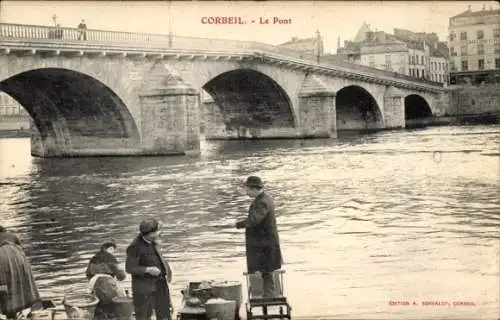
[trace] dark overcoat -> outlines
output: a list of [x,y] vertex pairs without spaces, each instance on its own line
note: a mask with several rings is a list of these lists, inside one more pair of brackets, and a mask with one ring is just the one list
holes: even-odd
[[281,268],[282,264],[282,258],[276,220],[274,203],[271,197],[267,193],[262,192],[255,198],[250,206],[248,216],[245,220],[237,222],[237,228],[245,228],[246,251],[247,265],[247,272],[252,273],[257,271],[264,272],[271,272]]
[[133,293],[146,295],[155,291],[158,278],[146,273],[146,268],[149,267],[156,266],[157,257],[160,259],[163,266],[164,274],[161,275],[170,283],[172,278],[172,272],[168,262],[164,258],[155,244],[149,244],[139,235],[129,246],[127,249],[126,268],[126,272],[130,273],[132,278],[132,289]]
[[7,236],[3,235],[5,240],[0,241],[0,285],[8,291],[0,294],[0,313],[7,315],[10,318],[15,318],[16,313],[25,309],[32,307],[36,304],[42,303],[37,286],[35,282],[31,266],[22,248],[13,242],[5,239]]

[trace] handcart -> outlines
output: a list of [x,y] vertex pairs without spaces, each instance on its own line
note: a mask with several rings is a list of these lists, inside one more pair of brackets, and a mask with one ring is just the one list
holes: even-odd
[[[248,296],[248,300],[246,304],[246,308],[247,320],[258,319],[291,319],[291,307],[287,299],[284,295],[284,289],[283,276],[286,271],[280,269],[273,272],[272,276],[273,276],[275,290],[273,296],[269,297],[263,297],[263,282],[262,277],[254,273],[250,274],[246,272],[244,274],[246,278]],[[278,312],[273,312],[276,308]]]

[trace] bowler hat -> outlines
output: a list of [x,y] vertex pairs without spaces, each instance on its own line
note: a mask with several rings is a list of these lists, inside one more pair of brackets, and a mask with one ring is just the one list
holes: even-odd
[[256,176],[249,176],[246,181],[245,184],[247,187],[261,188],[263,187],[263,183],[260,177]]
[[159,227],[159,223],[158,220],[150,218],[150,219],[143,220],[140,224],[139,228],[140,232],[142,235],[146,235],[153,232],[157,231]]

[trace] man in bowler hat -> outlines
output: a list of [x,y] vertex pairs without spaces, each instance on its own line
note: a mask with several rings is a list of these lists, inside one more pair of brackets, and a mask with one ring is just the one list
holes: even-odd
[[171,320],[171,303],[168,283],[171,283],[172,277],[172,272],[168,263],[162,256],[158,247],[161,230],[161,224],[155,219],[146,219],[140,223],[139,229],[140,233],[127,248],[126,271],[132,275],[132,288],[133,302],[137,320],[146,320],[151,319],[152,313],[154,308],[157,320]]
[[272,297],[274,293],[273,271],[281,268],[282,264],[282,258],[276,222],[274,204],[272,198],[265,192],[262,180],[256,176],[249,176],[245,183],[247,193],[253,200],[250,206],[247,218],[236,223],[236,229],[245,228],[246,251],[247,269],[248,273],[260,273],[263,281],[263,297]]

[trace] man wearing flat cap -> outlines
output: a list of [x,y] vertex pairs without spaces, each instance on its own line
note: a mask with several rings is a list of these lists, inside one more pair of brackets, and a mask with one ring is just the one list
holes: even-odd
[[274,204],[272,198],[265,192],[262,180],[256,176],[249,176],[245,183],[247,193],[253,200],[250,206],[247,218],[236,223],[237,229],[245,228],[246,251],[247,269],[248,273],[252,273],[261,272],[263,283],[263,297],[272,297],[274,293],[273,271],[281,268],[282,264],[282,258],[276,222]]
[[172,272],[168,263],[162,256],[158,247],[161,225],[156,219],[146,219],[140,223],[139,229],[140,233],[127,248],[126,271],[132,275],[132,291],[134,308],[137,320],[146,320],[150,319],[154,308],[157,320],[171,320],[171,303],[168,283],[171,283],[172,277]]

